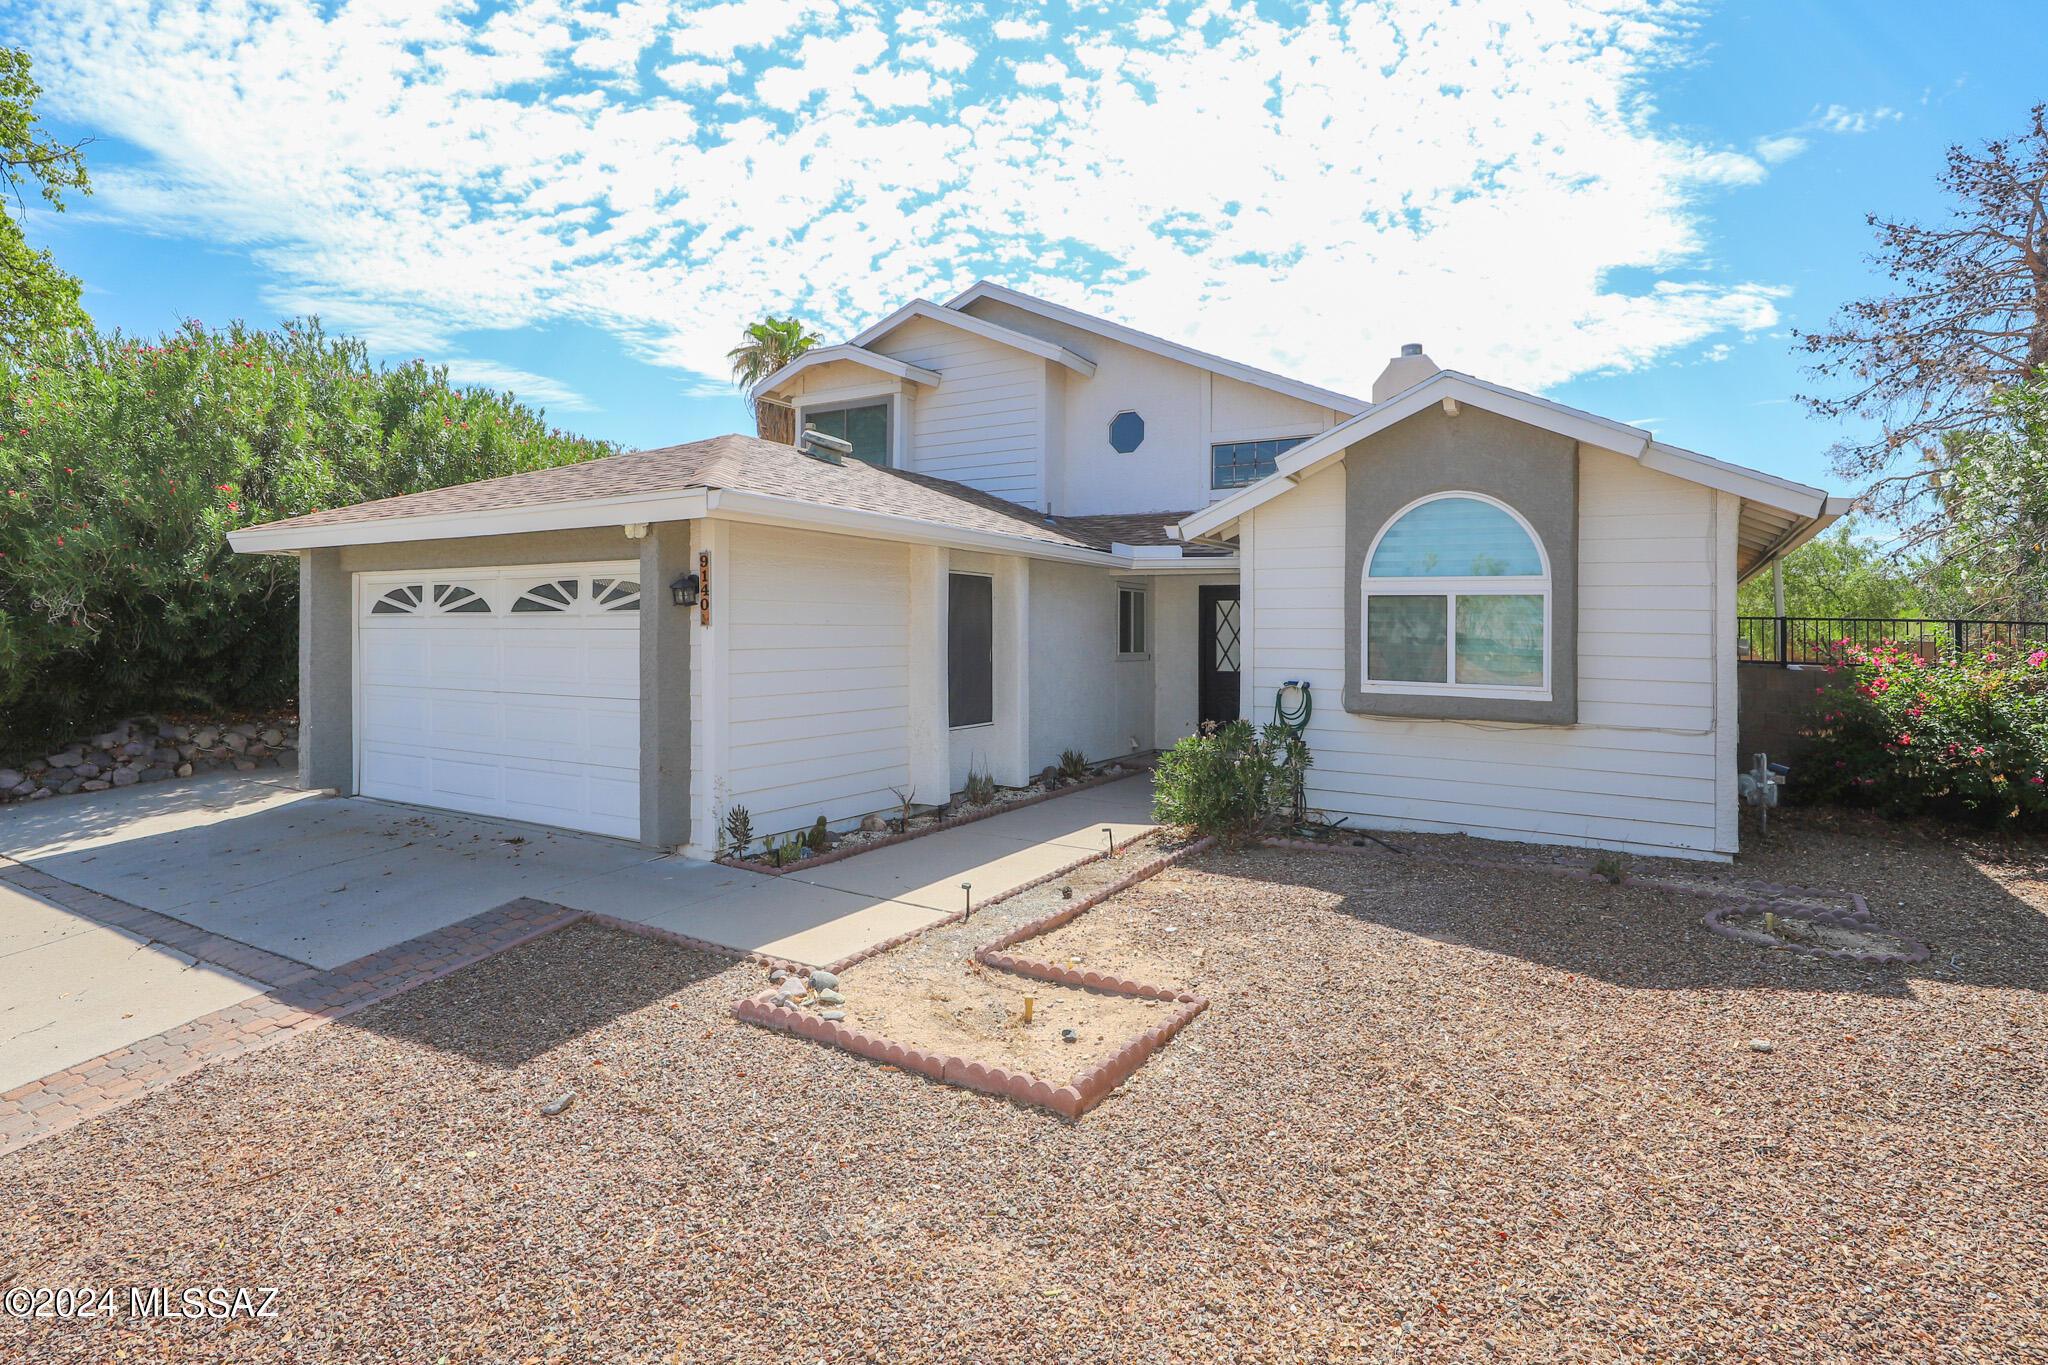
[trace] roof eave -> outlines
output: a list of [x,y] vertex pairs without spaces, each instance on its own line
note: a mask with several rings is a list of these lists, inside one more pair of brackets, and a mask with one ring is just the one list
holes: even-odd
[[1242,382],[1269,389],[1347,415],[1355,415],[1370,406],[1365,400],[1216,355],[1020,292],[988,280],[981,280],[943,305],[956,313],[978,299],[990,298],[1067,325]]
[[1096,371],[1095,362],[1061,345],[922,299],[914,299],[849,340],[847,346],[865,348],[911,320],[920,318],[958,329],[1062,365],[1085,378],[1092,378]]
[[943,378],[939,372],[864,349],[852,343],[841,343],[808,351],[772,374],[758,381],[746,391],[749,401],[757,401],[806,370],[825,364],[843,362],[861,365],[892,377],[927,386],[937,386]]

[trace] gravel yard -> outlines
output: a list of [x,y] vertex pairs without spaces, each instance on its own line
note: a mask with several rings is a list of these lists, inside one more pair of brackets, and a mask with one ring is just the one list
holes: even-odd
[[[114,1114],[1,1160],[0,1276],[15,1285],[281,1285],[280,1319],[239,1323],[0,1324],[0,1359],[19,1360],[757,1361],[1830,1360],[2040,1360],[2048,1346],[2048,1138],[2041,1123],[2048,974],[2048,852],[2035,845],[1961,845],[1788,812],[1771,844],[1729,874],[1867,891],[1881,924],[1936,947],[1920,968],[1853,967],[1751,948],[1706,932],[1701,899],[1494,869],[1329,853],[1200,854],[1043,940],[1142,977],[1195,984],[1215,1003],[1113,1098],[1075,1124],[730,1020],[727,1007],[762,981],[757,969],[587,926],[555,934],[307,1037],[203,1072]],[[1412,846],[1502,856],[1503,845],[1401,839]],[[582,1098],[557,1119],[536,1107],[571,1088]]]

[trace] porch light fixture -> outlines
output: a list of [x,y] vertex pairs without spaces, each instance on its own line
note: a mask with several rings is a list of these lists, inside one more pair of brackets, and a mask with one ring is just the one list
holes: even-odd
[[700,580],[696,574],[679,575],[670,585],[673,603],[680,608],[694,606],[699,602]]

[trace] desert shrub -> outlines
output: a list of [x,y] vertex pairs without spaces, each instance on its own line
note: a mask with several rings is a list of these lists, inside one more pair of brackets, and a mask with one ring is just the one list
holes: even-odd
[[1162,823],[1191,828],[1196,832],[1232,844],[1255,837],[1274,821],[1292,814],[1298,777],[1311,763],[1305,741],[1285,726],[1270,723],[1261,731],[1241,719],[1222,725],[1205,724],[1200,732],[1179,742],[1160,759],[1154,779],[1154,817]]
[[754,833],[751,814],[745,805],[732,805],[724,814],[721,824],[720,856],[738,860],[747,860],[754,840]]
[[991,774],[978,767],[970,767],[963,787],[963,801],[970,805],[987,805],[995,799],[996,785]]
[[1083,752],[1069,748],[1060,753],[1057,763],[1057,773],[1063,780],[1079,780],[1089,776],[1089,764]]
[[373,366],[361,342],[328,336],[312,321],[265,333],[238,325],[217,332],[193,323],[153,342],[87,331],[46,338],[0,372],[0,753],[96,728],[112,718],[149,709],[264,707],[291,700],[296,687],[297,566],[291,557],[236,555],[225,540],[233,528],[331,507],[609,454],[610,446],[562,434],[507,394],[453,386],[443,369],[420,362]]
[[2048,650],[2030,646],[2013,652],[1998,648],[1930,661],[1890,644],[1867,649],[1845,642],[1837,646],[1834,684],[1818,687],[1809,732],[1815,742],[1786,790],[1793,799],[1875,807],[1893,815],[1931,815],[1983,825],[2048,830]]

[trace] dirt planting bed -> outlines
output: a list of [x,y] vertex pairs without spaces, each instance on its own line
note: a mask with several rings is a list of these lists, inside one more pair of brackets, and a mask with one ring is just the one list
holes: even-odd
[[[1080,1124],[733,1021],[760,969],[585,926],[545,938],[282,1047],[240,1058],[1,1161],[0,1271],[11,1285],[280,1285],[280,1318],[252,1322],[0,1323],[0,1360],[804,1362],[1114,1361],[1126,1365],[1307,1361],[2023,1362],[2048,1355],[2048,852],[2033,844],[1957,846],[1881,829],[1831,831],[1786,819],[1777,841],[1727,875],[1867,890],[1881,923],[1935,945],[1928,963],[1880,968],[1756,950],[1706,931],[1697,898],[1498,869],[1462,869],[1325,853],[1202,853],[1134,888],[1045,941],[1165,973],[1198,935],[1209,1011]],[[570,1088],[581,1098],[555,1119],[537,1107]]]

